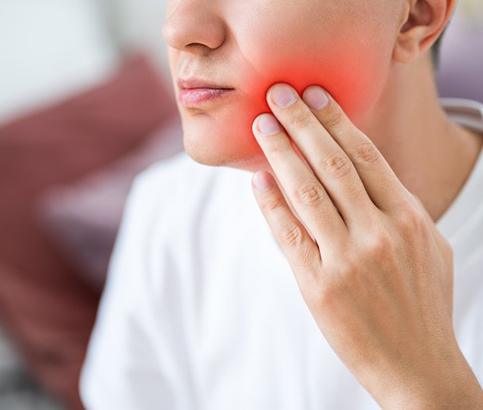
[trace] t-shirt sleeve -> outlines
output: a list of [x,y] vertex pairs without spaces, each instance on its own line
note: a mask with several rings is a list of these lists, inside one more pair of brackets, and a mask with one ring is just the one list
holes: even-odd
[[[114,409],[119,410],[169,409],[173,410],[193,408],[194,390],[190,375],[189,351],[183,337],[181,310],[176,300],[178,291],[175,287],[176,266],[167,248],[169,233],[162,230],[163,218],[167,218],[165,206],[160,198],[163,193],[163,179],[142,177],[142,173],[134,182],[125,207],[123,219],[111,258],[106,286],[102,297],[94,330],[90,342],[80,381],[81,398],[88,410]],[[170,199],[170,193],[164,190],[166,200]]]

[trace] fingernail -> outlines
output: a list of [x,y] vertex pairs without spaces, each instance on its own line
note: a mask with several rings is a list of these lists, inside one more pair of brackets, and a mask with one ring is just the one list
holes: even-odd
[[274,186],[274,181],[272,176],[268,173],[263,171],[258,171],[255,175],[253,179],[253,183],[256,189],[262,192],[268,191],[270,189]]
[[273,101],[278,107],[282,108],[286,108],[293,104],[298,99],[294,91],[291,87],[287,85],[280,84],[273,87],[270,92],[270,95]]
[[264,135],[271,135],[277,133],[281,131],[281,127],[280,125],[274,116],[270,114],[263,114],[258,118],[257,122],[257,126],[259,131]]
[[321,87],[317,86],[311,86],[305,90],[303,95],[303,99],[307,104],[311,108],[315,110],[320,110],[328,105],[329,99],[325,91]]

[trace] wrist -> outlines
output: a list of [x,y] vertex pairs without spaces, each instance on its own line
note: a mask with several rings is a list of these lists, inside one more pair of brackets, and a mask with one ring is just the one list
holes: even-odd
[[411,409],[414,410],[441,410],[445,409],[458,410],[479,410],[483,409],[483,392],[478,384],[464,385],[461,389],[456,389],[449,385],[441,389],[434,389],[431,391],[427,390],[411,396],[412,393],[402,397],[381,404],[382,409],[393,410]]
[[478,410],[483,409],[483,391],[480,386],[473,373],[469,374],[454,374],[454,379],[441,382],[433,381],[418,385],[410,385],[406,388],[399,389],[396,395],[381,399],[380,404],[383,409],[392,410],[401,410],[405,409],[420,410],[437,410],[441,409],[462,410]]
[[472,410],[483,409],[483,390],[471,368],[459,349],[449,354],[440,355],[438,362],[432,362],[426,361],[416,370],[405,369],[379,376],[377,386],[375,382],[368,390],[378,402],[383,409],[397,410],[404,409],[424,410],[443,409],[465,409]]

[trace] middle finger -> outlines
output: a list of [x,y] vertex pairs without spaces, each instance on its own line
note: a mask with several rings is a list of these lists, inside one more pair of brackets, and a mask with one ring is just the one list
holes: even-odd
[[267,101],[272,111],[294,141],[324,186],[349,227],[369,221],[367,217],[375,208],[353,163],[346,153],[324,128],[309,108],[298,95],[294,88],[286,84],[276,84],[267,92]]

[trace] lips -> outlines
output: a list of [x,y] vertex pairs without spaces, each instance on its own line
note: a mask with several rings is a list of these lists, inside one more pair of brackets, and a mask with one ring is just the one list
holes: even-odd
[[192,77],[194,78],[179,79],[177,83],[179,91],[178,98],[179,102],[186,108],[193,108],[209,102],[212,102],[233,93],[234,88],[210,81]]
[[209,89],[233,89],[233,88],[219,83],[195,77],[188,78],[181,78],[177,80],[177,84],[179,89],[194,89],[198,88]]

